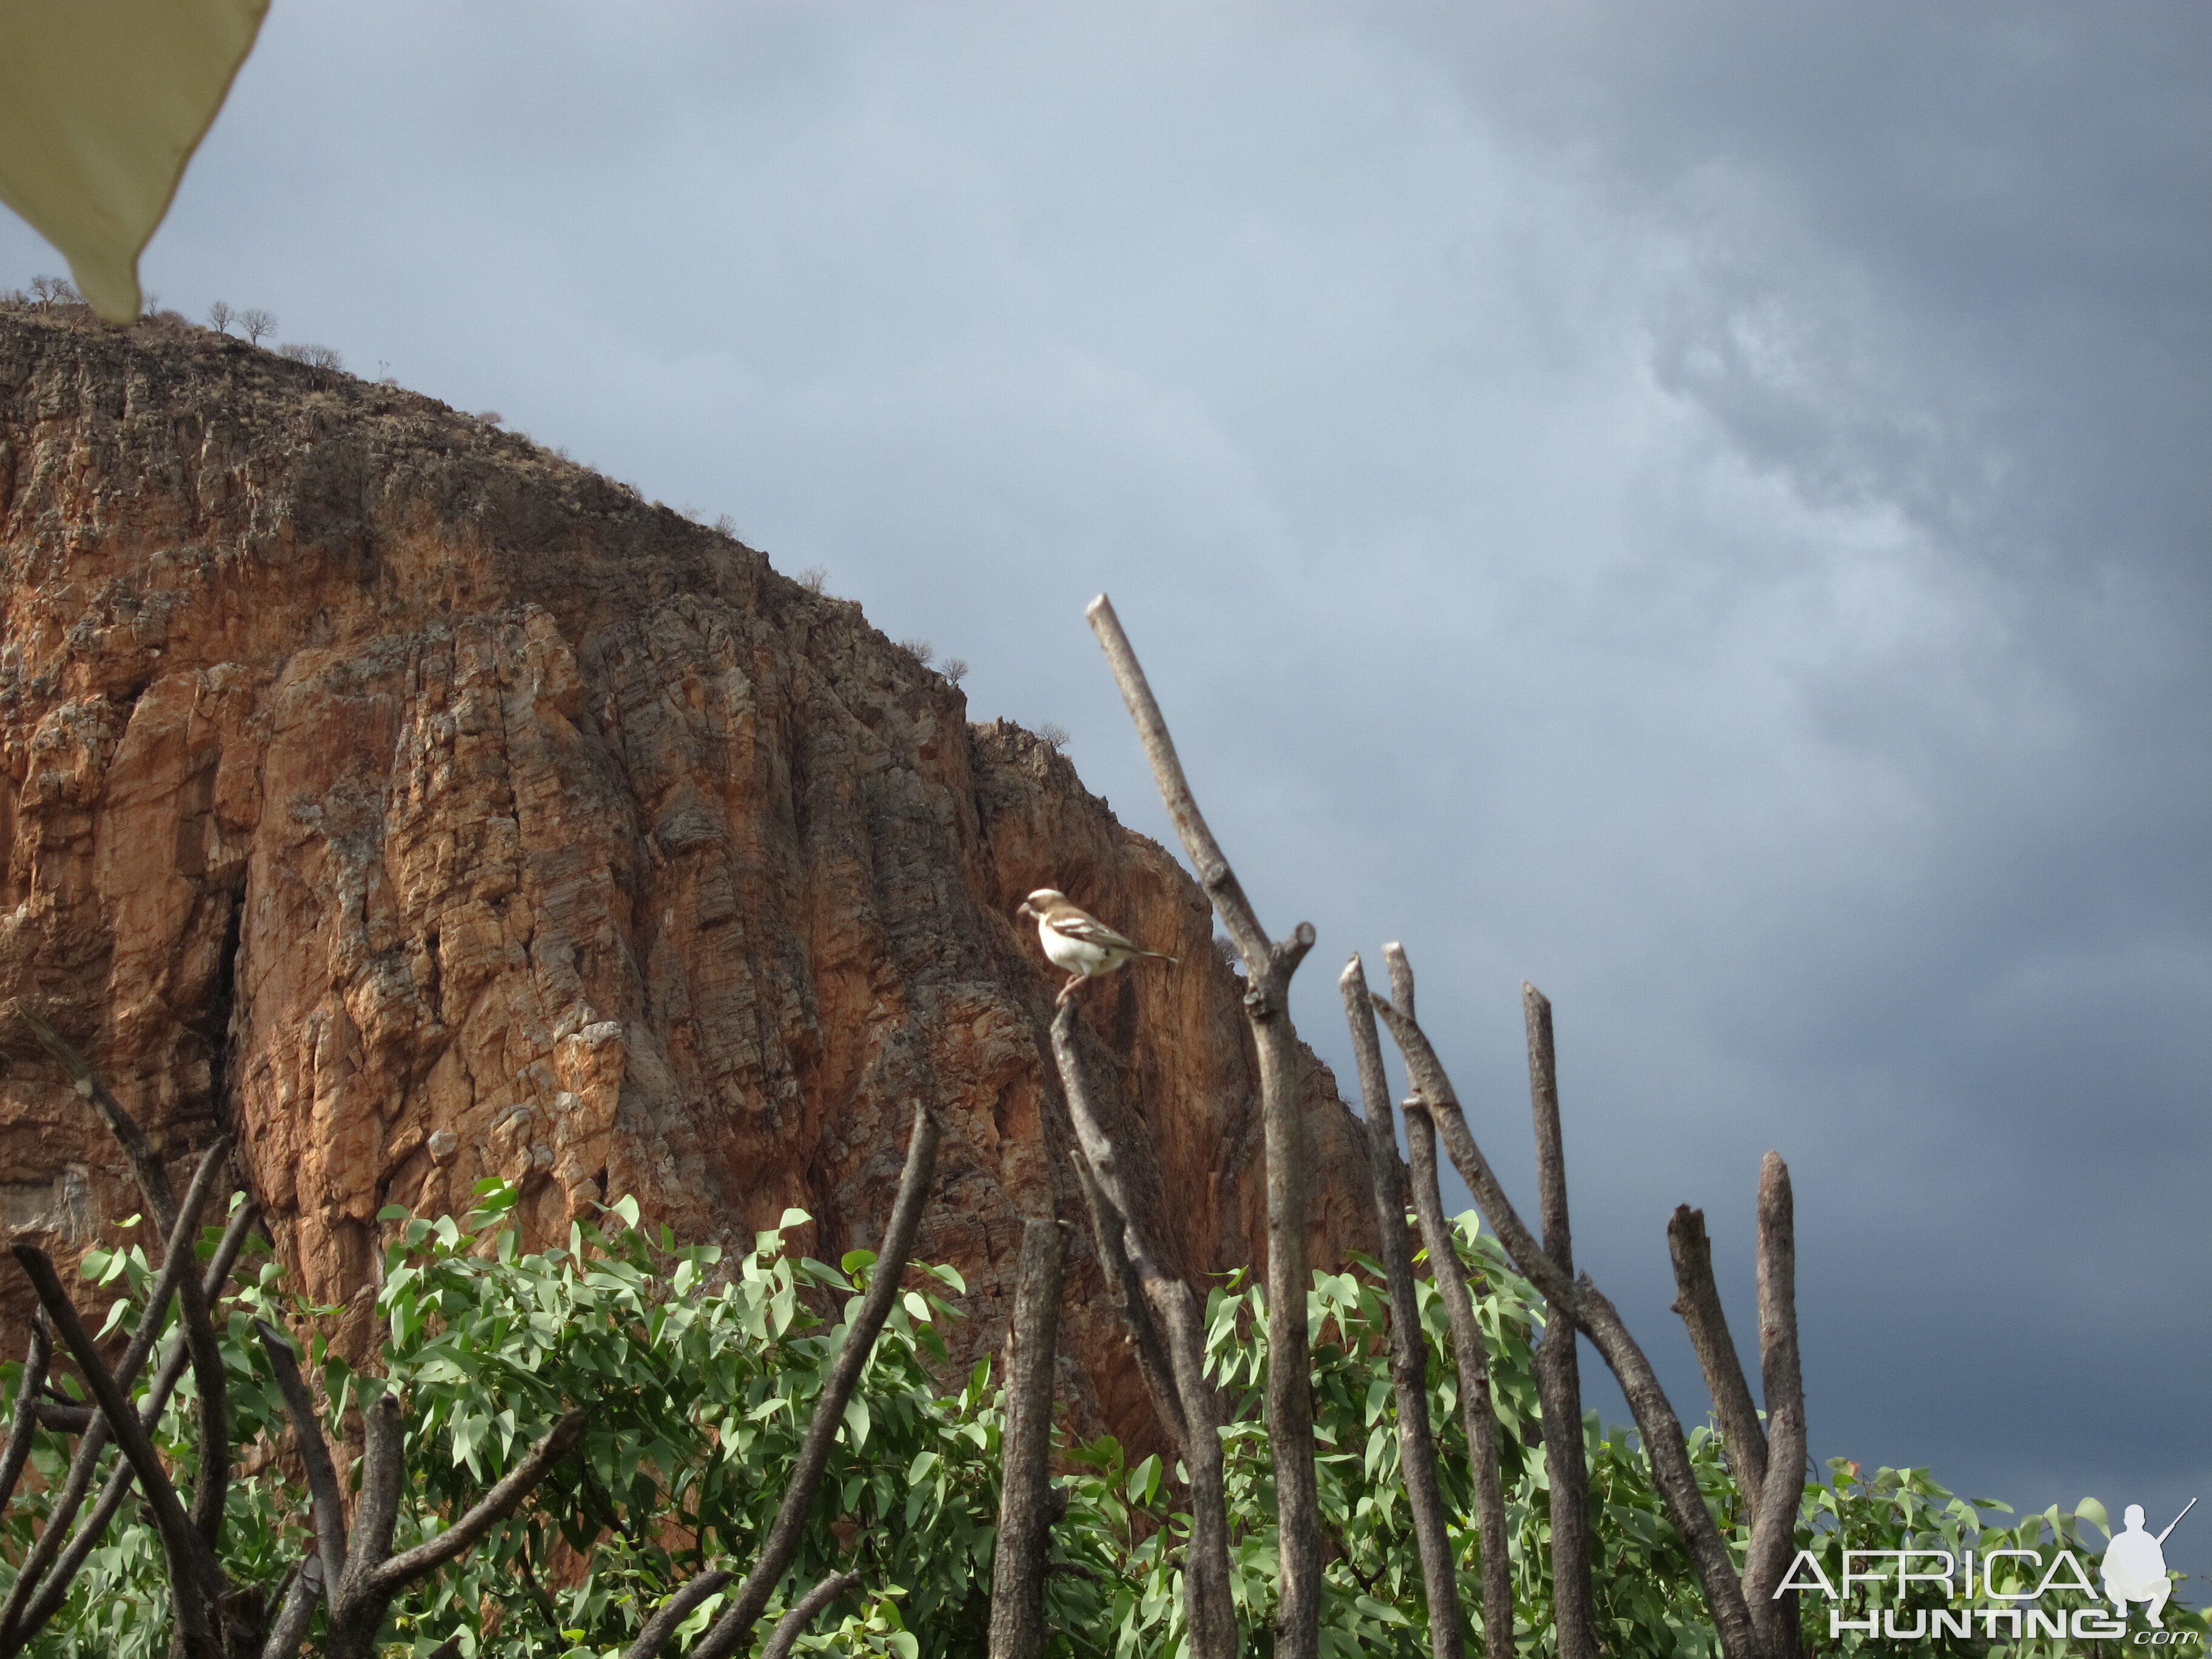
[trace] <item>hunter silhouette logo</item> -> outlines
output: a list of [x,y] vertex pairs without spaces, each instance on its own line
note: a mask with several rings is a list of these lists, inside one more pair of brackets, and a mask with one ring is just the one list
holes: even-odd
[[[2132,1645],[2203,1645],[2203,1630],[2165,1631],[2161,1618],[2171,1591],[2161,1546],[2197,1501],[2194,1498],[2160,1534],[2148,1533],[2142,1505],[2126,1507],[2124,1530],[2113,1535],[2102,1560],[2102,1601],[2082,1560],[2065,1547],[2047,1558],[2040,1548],[1967,1549],[1960,1554],[1935,1547],[1842,1550],[1840,1577],[1832,1581],[1814,1551],[1801,1549],[1774,1594],[1818,1590],[1830,1601],[1830,1637],[1852,1633],[1897,1641],[1972,1637],[1978,1622],[1982,1638],[2081,1640],[2124,1638]],[[1950,1606],[1906,1602],[1915,1584],[1925,1584]],[[2089,1597],[2091,1605],[2069,1607],[2043,1601],[2053,1590]],[[2127,1636],[2130,1603],[2145,1604],[2148,1628]],[[1855,1619],[1845,1613],[1861,1586],[1879,1599]]]
[[2166,1539],[2196,1504],[2193,1497],[2175,1520],[2154,1537],[2144,1529],[2145,1513],[2141,1504],[2129,1504],[2124,1512],[2124,1530],[2113,1537],[2102,1561],[2102,1575],[2107,1595],[2122,1621],[2127,1618],[2130,1602],[2148,1601],[2147,1616],[2152,1626],[2159,1626],[2172,1588],[2161,1549]]

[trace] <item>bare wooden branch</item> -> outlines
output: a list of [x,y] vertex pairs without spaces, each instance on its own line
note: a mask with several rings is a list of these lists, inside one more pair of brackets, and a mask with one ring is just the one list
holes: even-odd
[[54,1431],[70,1434],[83,1434],[100,1417],[94,1407],[55,1398],[48,1394],[30,1403],[32,1413],[38,1426]]
[[88,1060],[50,1024],[16,999],[9,1005],[53,1058],[69,1072],[77,1092],[93,1103],[125,1152],[158,1227],[166,1234],[173,1227],[177,1208],[173,1193],[161,1158],[133,1117],[94,1073]]
[[[136,1480],[135,1471],[126,1459],[112,1472],[88,1516],[56,1559],[52,1548],[66,1534],[86,1489],[82,1483],[67,1486],[49,1513],[46,1528],[28,1555],[5,1608],[0,1610],[0,1655],[14,1654],[58,1612],[78,1571],[102,1537]],[[200,1282],[204,1297],[211,1304],[219,1297],[261,1212],[250,1200],[239,1204]],[[186,1344],[181,1332],[172,1341],[150,1390],[138,1409],[141,1425],[150,1435],[186,1366]],[[106,1419],[96,1415],[87,1434],[98,1434],[100,1448],[106,1443]],[[88,1483],[94,1469],[88,1462],[82,1472]],[[76,1482],[79,1471],[73,1462],[70,1479]]]
[[1436,1659],[1461,1659],[1465,1651],[1462,1613],[1437,1466],[1426,1384],[1427,1350],[1421,1333],[1394,1112],[1363,965],[1355,954],[1339,980],[1352,1042],[1365,1119],[1381,1261],[1391,1304],[1391,1364],[1400,1443],[1401,1469],[1411,1509],[1428,1609],[1431,1650]]
[[1726,1319],[1713,1273],[1710,1243],[1702,1211],[1679,1206],[1668,1225],[1668,1239],[1679,1295],[1672,1308],[1684,1320],[1712,1401],[1729,1462],[1743,1503],[1747,1520],[1755,1526],[1767,1465],[1767,1442]]
[[1805,1482],[1808,1442],[1795,1297],[1794,1198],[1789,1172],[1778,1153],[1769,1151],[1763,1160],[1758,1207],[1758,1284],[1763,1389],[1766,1403],[1769,1454],[1765,1480],[1744,1571],[1744,1591],[1754,1620],[1773,1659],[1796,1659],[1801,1634],[1796,1591],[1775,1597],[1796,1547],[1796,1530]]
[[404,1480],[404,1419],[397,1392],[387,1388],[362,1412],[362,1429],[361,1491],[349,1528],[345,1571],[335,1581],[331,1593],[335,1619],[349,1620],[362,1600],[372,1590],[374,1576],[389,1562]]
[[[99,1460],[116,1432],[103,1412],[88,1424],[41,1532],[28,1551],[4,1605],[0,1605],[0,1656],[15,1651],[46,1620],[33,1619],[33,1598],[70,1536],[70,1529],[97,1474]],[[198,1288],[191,1273],[199,1218],[227,1159],[231,1140],[222,1136],[202,1157],[180,1210],[172,1205],[161,1263],[137,1327],[110,1376],[119,1395],[127,1398],[161,1332],[169,1304],[188,1283]],[[83,1558],[81,1552],[58,1588],[63,1595]],[[158,1419],[158,1409],[152,1419],[139,1419],[148,1434]],[[94,1518],[103,1530],[108,1517],[95,1511]]]
[[33,1447],[36,1428],[41,1426],[39,1407],[52,1357],[52,1332],[43,1308],[33,1312],[30,1337],[12,1417],[10,1431],[4,1452],[0,1452],[0,1509],[10,1499]]
[[1469,1458],[1483,1579],[1482,1604],[1486,1656],[1509,1657],[1516,1653],[1508,1518],[1504,1498],[1497,1419],[1492,1396],[1486,1349],[1472,1303],[1472,1292],[1441,1200],[1434,1126],[1426,1103],[1418,1095],[1405,1102],[1412,1191],[1432,1274],[1447,1316],[1459,1377],[1459,1401]]
[[19,1243],[12,1248],[127,1459],[131,1462],[163,1542],[171,1581],[173,1606],[183,1648],[191,1659],[222,1659],[210,1608],[221,1600],[222,1583],[218,1565],[196,1531],[149,1437],[74,1308],[49,1257],[34,1247]]
[[1192,1531],[1185,1571],[1186,1616],[1193,1659],[1236,1659],[1238,1638],[1229,1568],[1224,1466],[1219,1440],[1221,1417],[1218,1397],[1204,1370],[1204,1327],[1191,1289],[1170,1264],[1161,1246],[1164,1195],[1157,1163],[1144,1136],[1110,1134],[1090,1087],[1076,1042],[1076,1008],[1069,1003],[1057,1012],[1051,1031],[1054,1054],[1074,1131],[1073,1161],[1094,1221],[1094,1231],[1116,1281],[1132,1286],[1127,1312],[1142,1369],[1164,1424],[1176,1439],[1189,1481]]
[[1509,1256],[1558,1314],[1563,1313],[1589,1336],[1621,1386],[1651,1462],[1655,1480],[1671,1519],[1688,1545],[1725,1659],[1759,1659],[1761,1650],[1729,1551],[1706,1508],[1689,1462],[1680,1421],[1646,1358],[1614,1308],[1585,1274],[1571,1279],[1544,1251],[1515,1209],[1470,1131],[1447,1075],[1420,1025],[1378,997],[1376,1007],[1403,1054],[1415,1089],[1428,1104],[1445,1147]]
[[1196,804],[1156,699],[1108,597],[1101,593],[1086,612],[1123,696],[1168,811],[1202,885],[1246,963],[1248,987],[1243,1007],[1259,1058],[1267,1165],[1269,1346],[1267,1422],[1278,1498],[1280,1572],[1275,1650],[1279,1659],[1316,1659],[1320,1613],[1320,1534],[1313,1427],[1308,1306],[1310,1286],[1306,1247],[1305,1129],[1298,1097],[1299,1054],[1287,1006],[1290,981],[1316,939],[1310,923],[1301,922],[1286,940],[1271,941]]
[[822,1580],[796,1602],[776,1625],[763,1648],[759,1659],[787,1659],[800,1636],[829,1604],[859,1584],[861,1574],[855,1569]]
[[767,1540],[732,1605],[701,1639],[690,1659],[727,1659],[747,1640],[771,1593],[793,1559],[846,1408],[896,1297],[927,1202],[939,1135],[939,1127],[925,1105],[916,1101],[908,1155],[896,1200],[860,1314],[850,1328],[819,1393],[806,1435]]
[[300,1370],[289,1338],[266,1322],[256,1320],[255,1328],[291,1419],[309,1490],[318,1549],[319,1580],[335,1585],[344,1582],[348,1550],[344,1501],[337,1474],[310,1393]]
[[[1595,1659],[1597,1650],[1591,1583],[1589,1492],[1575,1326],[1570,1319],[1554,1318],[1537,1347],[1533,1367],[1546,1428],[1543,1448],[1548,1474],[1555,1631],[1559,1659]],[[1522,988],[1544,1249],[1564,1274],[1573,1275],[1571,1222],[1549,1000],[1525,981]]]
[[1086,614],[1130,712],[1170,819],[1204,886],[1248,965],[1248,976],[1256,984],[1274,948],[1196,804],[1159,707],[1109,598],[1102,593],[1087,606]]
[[325,1578],[321,1556],[311,1553],[301,1565],[288,1584],[262,1650],[261,1659],[295,1659],[309,1630],[315,1608],[321,1601]]
[[734,1575],[727,1571],[715,1570],[698,1574],[665,1601],[623,1654],[623,1659],[657,1659],[662,1649],[695,1609],[732,1582]]
[[[132,1388],[163,1327],[170,1298],[181,1297],[187,1285],[199,1288],[192,1273],[200,1217],[214,1191],[233,1144],[228,1135],[219,1138],[203,1156],[181,1206],[174,1209],[167,1226],[162,1263],[139,1324],[114,1375],[118,1387],[126,1393]],[[197,1299],[204,1309],[207,1299],[204,1294]]]
[[[210,1546],[223,1520],[229,1469],[227,1380],[207,1304],[196,1279],[186,1278],[177,1288],[182,1327],[198,1389],[195,1402],[198,1437],[204,1454],[199,1457],[191,1511],[193,1527]],[[99,1079],[88,1060],[58,1030],[17,1000],[13,1008],[47,1050],[70,1073],[78,1093],[91,1101],[126,1154],[150,1212],[165,1235],[174,1231],[179,1208],[160,1155],[131,1115]],[[228,1153],[228,1136],[217,1142]]]
[[989,1659],[1037,1659],[1044,1640],[1044,1567],[1049,1540],[1049,1462],[1058,1326],[1067,1224],[1054,1218],[1032,1218],[1024,1223],[1011,1334],[1013,1352],[1007,1391],[1007,1419],[1002,1437],[1003,1479],[990,1612]]
[[311,1401],[282,1334],[264,1324],[258,1333],[276,1369],[310,1477],[315,1510],[319,1569],[329,1604],[327,1659],[369,1659],[377,1650],[376,1636],[392,1601],[413,1583],[460,1557],[518,1505],[571,1449],[588,1423],[588,1412],[572,1409],[472,1507],[437,1535],[396,1556],[390,1553],[404,1479],[404,1425],[397,1394],[387,1389],[365,1412],[362,1492],[349,1533],[335,1508],[327,1450]]
[[[193,1407],[198,1449],[190,1519],[211,1552],[224,1524],[231,1465],[228,1413],[228,1379],[212,1318],[212,1297],[204,1291],[199,1277],[187,1271],[178,1285],[180,1334],[197,1383]],[[216,1164],[228,1164],[232,1139],[226,1134],[210,1148],[179,1211],[178,1231],[184,1234],[182,1253],[187,1269],[192,1262],[201,1190]]]
[[[1140,1274],[1130,1256],[1126,1240],[1127,1222],[1103,1190],[1088,1158],[1078,1146],[1071,1149],[1071,1161],[1093,1224],[1093,1240],[1104,1270],[1109,1292],[1127,1328],[1127,1338],[1154,1411],[1176,1448],[1183,1448],[1188,1437],[1172,1364]],[[1065,1013],[1073,1005],[1062,1005]]]
[[[388,1601],[414,1583],[463,1555],[497,1522],[505,1518],[542,1480],[580,1438],[590,1418],[586,1411],[574,1408],[564,1414],[532,1450],[475,1504],[448,1528],[420,1545],[375,1565],[366,1577],[367,1591]],[[363,1549],[372,1541],[368,1528],[356,1525]],[[381,1543],[388,1548],[388,1531]]]

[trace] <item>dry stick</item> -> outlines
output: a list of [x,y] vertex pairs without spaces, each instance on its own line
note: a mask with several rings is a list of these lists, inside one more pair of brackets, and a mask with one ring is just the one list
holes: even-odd
[[[1227,1521],[1219,1401],[1205,1374],[1203,1323],[1189,1286],[1170,1267],[1160,1244],[1164,1199],[1161,1178],[1148,1141],[1140,1133],[1115,1139],[1100,1117],[1075,1041],[1076,1007],[1070,1002],[1058,1011],[1051,1031],[1053,1050],[1074,1132],[1073,1160],[1115,1281],[1135,1287],[1126,1310],[1147,1383],[1179,1449],[1189,1484],[1192,1528],[1185,1570],[1186,1617],[1193,1659],[1236,1659],[1238,1635],[1229,1570]],[[1165,1377],[1155,1378],[1150,1368],[1164,1362]]]
[[1067,1224],[1054,1218],[1032,1218],[1024,1223],[1011,1334],[1013,1347],[1003,1449],[1003,1480],[990,1613],[989,1659],[1037,1659],[1044,1639],[1044,1567],[1049,1540],[1049,1462],[1057,1334]]
[[1471,1289],[1441,1201],[1434,1126],[1426,1103],[1417,1095],[1404,1103],[1413,1197],[1435,1284],[1444,1304],[1459,1375],[1459,1401],[1470,1462],[1478,1538],[1482,1559],[1485,1651],[1490,1659],[1510,1659],[1516,1651],[1510,1547],[1496,1415],[1492,1399],[1486,1350],[1472,1304]]
[[349,1529],[346,1568],[330,1589],[333,1626],[343,1620],[369,1587],[369,1576],[389,1558],[404,1482],[404,1420],[398,1394],[389,1387],[362,1412],[362,1434],[361,1492]]
[[84,1434],[99,1416],[94,1408],[46,1395],[32,1402],[32,1409],[38,1426],[68,1434]]
[[[1486,1348],[1474,1311],[1473,1290],[1442,1205],[1433,1120],[1417,1094],[1405,1104],[1415,1200],[1436,1283],[1445,1304],[1461,1378],[1460,1396],[1474,1494],[1478,1538],[1483,1558],[1485,1648],[1492,1659],[1516,1652],[1510,1555],[1496,1415],[1491,1392]],[[1391,945],[1384,951],[1394,1005],[1409,1021],[1414,1018],[1417,984],[1403,948]]]
[[13,999],[7,1006],[28,1026],[43,1047],[70,1073],[76,1092],[92,1102],[125,1152],[159,1226],[167,1233],[174,1220],[177,1205],[161,1160],[136,1121],[94,1073],[88,1062],[51,1024]]
[[1562,1310],[1592,1340],[1622,1388],[1651,1461],[1655,1484],[1690,1550],[1725,1659],[1760,1659],[1761,1650],[1729,1552],[1705,1504],[1688,1459],[1680,1423],[1647,1360],[1614,1308],[1585,1274],[1572,1279],[1549,1259],[1515,1210],[1470,1131],[1446,1073],[1419,1025],[1377,997],[1376,1007],[1403,1053],[1417,1091],[1426,1100],[1449,1154],[1513,1263],[1555,1310]]
[[[161,1334],[169,1303],[188,1282],[198,1284],[191,1271],[198,1219],[226,1159],[230,1143],[224,1136],[207,1151],[195,1173],[181,1211],[172,1206],[161,1265],[138,1326],[111,1376],[118,1393],[127,1397]],[[14,1653],[37,1627],[25,1617],[32,1598],[69,1535],[68,1530],[96,1475],[98,1461],[117,1431],[102,1414],[89,1424],[74,1455],[60,1494],[48,1513],[46,1525],[27,1554],[0,1614],[0,1654]],[[158,1413],[143,1425],[149,1433]]]
[[[376,1564],[365,1577],[366,1593],[381,1599],[383,1607],[413,1583],[460,1557],[528,1496],[582,1436],[591,1414],[579,1408],[565,1413],[531,1452],[453,1525],[421,1545]],[[395,1422],[387,1444],[404,1449],[404,1433]],[[379,1541],[381,1548],[389,1548],[389,1523]]]
[[162,1539],[172,1586],[172,1601],[184,1650],[190,1659],[222,1659],[210,1611],[222,1594],[221,1571],[204,1540],[192,1527],[148,1436],[79,1317],[49,1257],[34,1247],[20,1243],[12,1248],[107,1421],[125,1456],[132,1464]]
[[0,1453],[0,1508],[9,1501],[33,1447],[35,1430],[41,1425],[38,1407],[52,1357],[52,1334],[43,1309],[34,1310],[29,1342],[12,1418],[9,1436],[4,1453]]
[[1730,1468],[1741,1496],[1747,1521],[1755,1526],[1767,1465],[1767,1443],[1721,1303],[1711,1266],[1711,1246],[1702,1211],[1678,1206],[1666,1230],[1679,1296],[1671,1308],[1684,1320],[1712,1400]]
[[1768,1412],[1769,1454],[1765,1483],[1743,1575],[1744,1595],[1770,1654],[1779,1659],[1793,1659],[1801,1646],[1796,1593],[1774,1597],[1796,1547],[1796,1530],[1804,1486],[1808,1443],[1795,1298],[1794,1200],[1789,1171],[1778,1154],[1770,1150],[1763,1159],[1758,1206],[1758,1286],[1763,1389]]
[[320,1556],[311,1553],[294,1575],[268,1633],[260,1659],[294,1659],[308,1631],[325,1582]]
[[255,1320],[254,1326],[293,1423],[309,1490],[320,1581],[334,1586],[344,1581],[348,1551],[344,1503],[334,1463],[318,1422],[315,1407],[289,1338],[265,1321]]
[[1125,1218],[1105,1194],[1091,1164],[1079,1146],[1073,1149],[1072,1163],[1093,1224],[1094,1243],[1103,1264],[1110,1296],[1128,1328],[1127,1339],[1137,1360],[1139,1375],[1158,1419],[1178,1450],[1182,1452],[1188,1437],[1172,1364],[1147,1296],[1142,1275],[1131,1259],[1127,1244]]
[[1428,1607],[1431,1649],[1436,1659],[1461,1659],[1464,1650],[1461,1609],[1436,1462],[1426,1387],[1427,1349],[1423,1339],[1411,1257],[1395,1124],[1374,1015],[1360,958],[1354,955],[1340,979],[1356,1060],[1365,1118],[1380,1253],[1391,1305],[1391,1363],[1401,1449],[1401,1468],[1411,1508]]
[[680,1626],[699,1605],[725,1588],[735,1576],[729,1571],[719,1569],[697,1575],[665,1601],[625,1651],[623,1659],[654,1659]]
[[1271,941],[1199,810],[1157,702],[1109,599],[1102,593],[1086,610],[1124,698],[1170,818],[1203,887],[1246,963],[1248,986],[1243,1005],[1259,1057],[1266,1148],[1268,1224],[1267,1285],[1269,1322],[1267,1425],[1279,1502],[1280,1595],[1275,1620],[1278,1659],[1313,1659],[1318,1650],[1321,1565],[1310,1353],[1304,1128],[1298,1097],[1299,1054],[1287,1006],[1290,981],[1315,940],[1311,924],[1302,922],[1288,940]]
[[[192,1524],[210,1547],[223,1522],[229,1474],[227,1376],[205,1297],[200,1294],[198,1279],[188,1278],[179,1288],[180,1319],[198,1387],[195,1411],[201,1448],[191,1508]],[[161,1158],[131,1114],[100,1079],[87,1060],[57,1030],[16,1000],[9,1005],[51,1054],[70,1073],[76,1091],[93,1103],[125,1152],[157,1225],[166,1234],[173,1230],[179,1208]]]
[[768,1538],[732,1606],[701,1639],[690,1659],[726,1659],[745,1643],[773,1591],[795,1556],[844,1412],[894,1302],[926,1206],[940,1131],[926,1107],[917,1100],[908,1150],[897,1198],[859,1316],[849,1328],[817,1398],[806,1436]]
[[787,1659],[799,1638],[822,1610],[840,1595],[857,1586],[861,1577],[858,1570],[849,1570],[821,1581],[797,1602],[775,1626],[760,1656],[760,1659]]
[[[1588,1483],[1575,1328],[1571,1319],[1554,1318],[1537,1346],[1533,1367],[1545,1425],[1543,1447],[1549,1479],[1554,1611],[1559,1659],[1595,1659],[1596,1646],[1590,1576]],[[1574,1273],[1550,1001],[1526,981],[1522,987],[1544,1249],[1566,1276]]]
[[[61,1609],[74,1578],[120,1508],[137,1477],[127,1459],[112,1472],[89,1515],[57,1559],[34,1547],[40,1574],[33,1573],[29,1559],[18,1580],[24,1595],[37,1591],[17,1626],[7,1623],[18,1607],[15,1595],[0,1617],[0,1656],[17,1651]],[[248,1200],[238,1206],[200,1282],[204,1297],[211,1304],[220,1294],[260,1212],[257,1205]],[[181,1333],[172,1342],[153,1385],[139,1408],[140,1425],[151,1434],[187,1364],[185,1342]],[[73,1516],[84,1489],[79,1486],[65,1509],[58,1503],[49,1515],[48,1530],[58,1540]],[[104,1419],[96,1418],[93,1431],[106,1438]],[[52,1560],[52,1571],[46,1574],[46,1562]]]

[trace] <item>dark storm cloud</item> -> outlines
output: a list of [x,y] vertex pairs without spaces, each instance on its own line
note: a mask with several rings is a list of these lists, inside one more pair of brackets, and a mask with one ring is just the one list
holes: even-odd
[[1799,918],[1752,983],[1730,984],[1734,1058],[1754,1061],[1817,1147],[1821,1120],[1846,1126],[1826,1151],[1852,1199],[1818,1267],[1834,1444],[1936,1464],[2040,1504],[2114,1479],[2150,1482],[2171,1509],[2208,1474],[2204,1201],[2212,890],[2206,864],[2212,428],[2212,111],[2200,94],[2211,33],[2202,13],[2168,8],[2104,30],[2051,9],[1870,7],[1686,12],[1542,13],[1514,20],[1437,27],[1480,107],[1604,180],[1618,201],[1683,245],[1682,278],[1656,294],[1650,355],[1656,383],[1705,411],[1747,465],[1841,516],[1892,515],[1919,532],[1918,557],[1966,586],[1961,629],[1938,643],[1942,661],[1798,675],[1808,736],[1917,799],[1919,833],[1884,845],[1885,893]]
[[[1778,1146],[1797,1174],[1815,1449],[1905,1463],[2034,1508],[2091,1493],[2160,1509],[2209,1486],[2206,1077],[2212,1073],[2208,529],[2212,531],[2212,112],[2200,91],[2212,30],[2200,8],[1722,7],[520,11],[280,8],[148,264],[167,303],[269,305],[297,337],[518,425],[672,501],[729,514],[787,569],[817,562],[887,630],[969,659],[975,711],[1072,726],[1079,766],[1133,823],[1166,833],[1079,607],[1110,587],[1168,708],[1209,811],[1272,926],[1322,928],[1297,1008],[1309,1037],[1340,1054],[1334,967],[1402,936],[1482,1133],[1526,1192],[1518,979],[1557,1000],[1582,1251],[1696,1410],[1693,1367],[1671,1321],[1661,1227],[1676,1201],[1705,1204],[1741,1310],[1758,1155]],[[0,282],[53,264],[13,223],[0,228]],[[2175,1534],[2175,1560],[2212,1562],[2212,1526]]]

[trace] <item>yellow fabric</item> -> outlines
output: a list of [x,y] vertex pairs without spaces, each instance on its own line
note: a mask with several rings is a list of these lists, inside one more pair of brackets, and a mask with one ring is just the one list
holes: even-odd
[[166,212],[191,154],[215,118],[266,14],[267,0],[0,0],[0,197],[68,258],[76,285],[100,315],[118,323],[135,320],[141,307],[137,260]]

